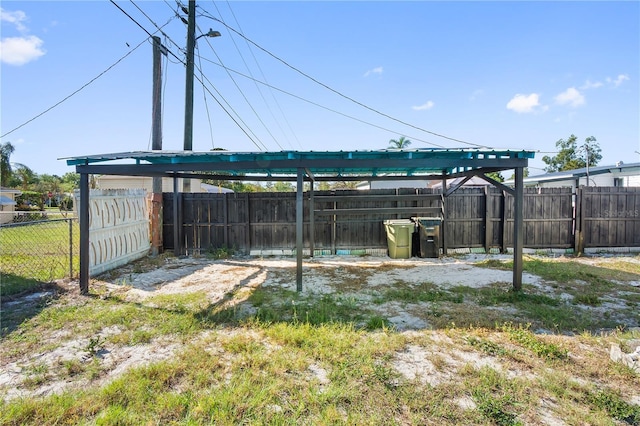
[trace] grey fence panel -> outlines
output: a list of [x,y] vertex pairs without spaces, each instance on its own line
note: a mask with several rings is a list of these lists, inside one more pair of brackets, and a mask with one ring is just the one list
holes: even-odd
[[640,247],[640,188],[598,187],[587,187],[582,189],[583,197],[582,206],[584,228],[583,230],[585,247]]
[[[573,194],[571,188],[525,188],[523,208],[524,246],[528,248],[570,248],[574,246],[574,238],[573,234],[574,224]],[[513,211],[514,201],[512,196],[506,196],[505,201],[505,208],[506,222],[504,238],[507,246],[511,246],[513,239]]]
[[[386,248],[386,235],[383,223],[385,219],[408,218],[415,216],[440,216],[445,208],[447,215],[445,235],[448,248],[465,247],[505,248],[512,246],[513,230],[513,197],[494,188],[462,188],[442,200],[441,195],[429,189],[411,189],[356,191],[315,191],[314,239],[315,249],[336,251],[341,249]],[[585,247],[640,246],[640,188],[588,188],[577,192],[584,197],[578,204],[571,188],[526,188],[524,192],[524,246],[530,248],[573,248],[576,242],[574,228],[584,221]],[[209,250],[226,246],[247,254],[250,250],[295,249],[295,192],[284,193],[194,194],[179,194],[184,204],[180,212],[183,217],[184,236],[182,244],[187,244],[187,250]],[[164,249],[173,248],[173,213],[172,194],[164,194]],[[304,246],[309,247],[310,230],[309,215],[309,194],[305,192],[304,215]]]

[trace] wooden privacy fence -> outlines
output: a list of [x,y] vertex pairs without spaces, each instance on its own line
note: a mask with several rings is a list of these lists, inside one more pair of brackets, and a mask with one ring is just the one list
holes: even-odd
[[[314,196],[314,249],[322,254],[339,253],[343,250],[386,249],[387,245],[383,220],[420,216],[442,218],[441,243],[444,250],[458,248],[482,248],[487,251],[504,251],[513,244],[514,198],[493,187],[478,188],[462,188],[446,197],[429,189],[411,189],[356,191],[315,191]],[[524,246],[528,248],[553,248],[582,250],[592,247],[640,247],[640,188],[580,188],[575,193],[569,188],[526,188],[524,192]],[[190,252],[204,252],[227,247],[245,253],[291,252],[295,247],[296,193],[235,193],[223,194],[179,193],[178,223],[182,224],[179,235],[181,249]],[[165,249],[174,249],[173,193],[164,193],[163,238]],[[309,194],[305,192],[304,213],[304,247],[310,247],[310,211]]]

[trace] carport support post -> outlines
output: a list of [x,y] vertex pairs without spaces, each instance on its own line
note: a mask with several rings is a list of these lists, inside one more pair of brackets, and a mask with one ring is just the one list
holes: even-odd
[[514,291],[520,291],[522,287],[523,261],[522,259],[523,251],[523,237],[524,239],[523,225],[523,167],[517,167],[515,170],[515,189],[514,212],[514,249],[513,272],[513,287]]
[[447,256],[448,249],[447,248],[447,244],[446,231],[447,223],[446,219],[447,215],[446,196],[447,190],[447,182],[446,173],[443,169],[442,176],[442,211],[442,218],[440,232],[442,251],[443,256]]
[[296,278],[296,288],[298,292],[302,292],[302,272],[303,250],[303,186],[304,168],[298,168],[297,171],[296,205],[296,253],[297,257]]
[[180,232],[179,227],[181,224],[178,220],[178,216],[179,212],[178,203],[179,190],[178,185],[178,179],[175,175],[173,178],[173,225],[174,253],[175,257],[180,256],[181,252],[180,247]]
[[310,188],[309,195],[310,193],[309,202],[309,222],[310,226],[309,230],[310,250],[310,257],[313,258],[315,249],[315,238],[314,207],[315,209],[314,200],[314,180],[315,179],[311,178],[310,183]]
[[87,173],[80,173],[80,205],[78,206],[80,233],[80,290],[81,294],[86,295],[88,294],[89,284],[89,181]]

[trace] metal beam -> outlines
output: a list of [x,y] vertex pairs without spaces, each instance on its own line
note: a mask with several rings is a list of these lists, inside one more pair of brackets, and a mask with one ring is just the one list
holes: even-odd
[[451,187],[446,191],[445,196],[446,197],[450,196],[452,194],[465,184],[468,181],[474,176],[472,175],[468,175],[463,178],[464,179]]
[[120,165],[119,171],[116,165],[76,165],[76,172],[99,173],[104,169],[113,168],[112,174],[122,174],[126,175],[128,171],[138,169],[147,173],[161,173],[169,171],[181,172],[212,171],[236,171],[262,173],[272,172],[293,173],[299,168],[308,169],[318,173],[324,170],[336,170],[341,169],[345,173],[357,173],[358,169],[369,171],[377,168],[379,173],[391,172],[395,170],[399,172],[411,169],[416,172],[461,168],[492,168],[509,169],[519,167],[525,167],[528,163],[528,159],[524,158],[494,159],[453,159],[427,158],[423,159],[379,158],[377,159],[300,159],[224,162],[219,161],[211,162],[180,162],[157,164]]
[[515,196],[515,190],[487,176],[483,173],[480,173],[476,175],[481,178],[499,189],[510,194],[510,195]]
[[515,186],[514,221],[514,231],[513,286],[514,291],[520,291],[522,287],[523,259],[523,240],[524,236],[523,227],[523,178],[524,172],[522,167],[515,168]]
[[302,292],[302,274],[303,252],[303,195],[304,169],[300,167],[297,172],[296,204],[296,257],[297,261],[296,270],[296,288],[298,292]]
[[89,275],[89,245],[90,241],[89,237],[89,205],[89,174],[80,174],[80,204],[78,208],[80,232],[80,289],[81,294],[86,295],[88,294],[90,276]]

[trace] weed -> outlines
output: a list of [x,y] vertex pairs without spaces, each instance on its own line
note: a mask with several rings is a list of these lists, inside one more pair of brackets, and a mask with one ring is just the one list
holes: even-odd
[[498,425],[521,425],[522,423],[517,420],[517,415],[509,411],[509,406],[512,402],[510,396],[508,395],[495,396],[488,392],[484,391],[475,391],[473,394],[474,399],[480,412],[486,417],[494,422]]
[[217,248],[211,247],[207,253],[207,257],[213,259],[217,260],[224,259],[229,259],[234,255],[235,251],[234,249],[225,246]]
[[26,387],[32,389],[45,383],[47,379],[47,375],[49,371],[48,365],[43,363],[39,363],[37,364],[33,364],[23,368],[26,377],[23,382]]
[[475,372],[467,379],[471,388],[471,394],[477,405],[479,411],[487,418],[498,425],[521,425],[522,423],[517,419],[517,415],[514,411],[520,402],[519,400],[522,390],[519,386],[519,382],[507,380],[503,375],[488,367],[485,367]]
[[86,368],[81,362],[75,359],[63,360],[62,364],[64,369],[69,376],[75,376],[84,372]]
[[102,346],[105,342],[104,338],[100,336],[93,336],[95,337],[90,337],[88,342],[86,346],[84,348],[84,352],[86,352],[91,356],[96,356],[101,349],[102,351]]
[[468,344],[472,346],[477,348],[483,352],[489,355],[495,356],[499,356],[507,354],[508,352],[505,348],[489,340],[472,336],[471,336],[466,339]]
[[588,397],[590,403],[596,407],[607,412],[612,417],[617,420],[623,421],[631,425],[640,425],[640,406],[636,404],[631,404],[625,401],[618,392],[616,392],[610,389],[604,389],[591,393]]
[[376,303],[384,303],[384,301],[400,301],[409,303],[426,302],[443,302],[462,303],[463,299],[462,294],[457,294],[442,290],[432,283],[425,282],[415,286],[409,286],[398,283],[394,284],[391,289],[387,290]]
[[387,319],[377,315],[374,315],[367,320],[365,324],[364,328],[371,331],[380,329],[385,330],[392,328],[392,325]]
[[539,357],[550,360],[563,360],[568,358],[568,351],[555,344],[545,342],[530,331],[528,326],[525,327],[521,325],[516,327],[510,324],[506,324],[502,327],[502,331],[506,332],[510,339],[522,345],[531,351]]
[[597,306],[601,305],[602,302],[598,296],[594,294],[590,294],[586,293],[587,294],[579,294],[574,296],[573,303],[575,304],[579,304],[591,306]]

